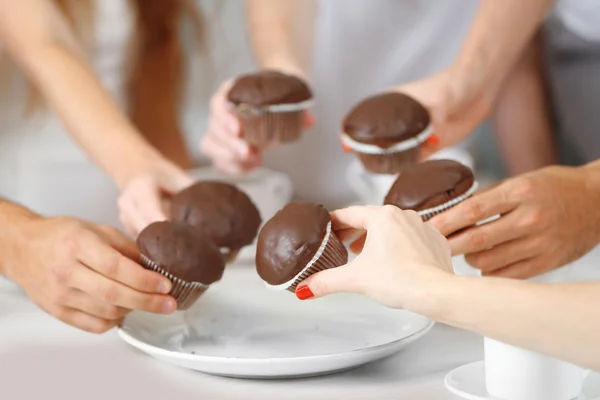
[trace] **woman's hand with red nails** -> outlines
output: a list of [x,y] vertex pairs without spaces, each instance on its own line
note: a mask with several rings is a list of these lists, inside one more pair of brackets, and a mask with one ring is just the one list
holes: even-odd
[[[248,144],[243,138],[242,128],[236,115],[227,105],[227,94],[234,82],[226,81],[215,93],[211,101],[209,122],[207,130],[200,144],[201,151],[212,160],[215,167],[223,172],[234,175],[249,172],[262,164],[262,155],[260,150]],[[305,112],[305,128],[309,130],[314,124],[314,119],[310,112]]]
[[430,281],[452,275],[452,267],[449,248],[446,239],[429,225],[422,222],[417,213],[410,211],[403,211],[393,206],[360,206],[336,211],[331,214],[334,232],[344,241],[355,237],[366,230],[366,238],[362,252],[352,261],[346,265],[314,274],[298,285],[297,296],[302,299],[323,296],[338,292],[360,293],[372,298],[387,306],[395,308],[409,308],[410,301],[420,292],[427,290]]
[[429,111],[434,131],[434,139],[429,140],[423,145],[421,158],[425,159],[443,148],[453,146],[464,139],[475,130],[478,125],[489,115],[496,92],[491,90],[484,90],[471,82],[470,78],[462,79],[449,69],[434,76],[393,88],[392,90],[406,94],[418,101]]

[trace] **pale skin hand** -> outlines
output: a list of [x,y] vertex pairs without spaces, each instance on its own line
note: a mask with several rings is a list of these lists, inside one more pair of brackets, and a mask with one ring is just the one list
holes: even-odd
[[0,38],[7,52],[28,76],[43,95],[51,109],[58,115],[70,134],[95,162],[103,168],[123,191],[120,209],[127,229],[134,235],[151,222],[165,219],[165,210],[159,207],[163,194],[175,192],[192,183],[191,178],[183,171],[167,160],[140,135],[104,89],[87,61],[74,33],[65,19],[53,3],[45,0],[23,0],[16,2],[9,0],[0,0]]
[[18,206],[2,201],[0,205],[0,239],[0,272],[23,288],[27,294],[39,307],[60,320],[77,328],[94,333],[102,333],[117,325],[130,310],[138,310],[166,314],[174,312],[177,306],[173,298],[166,295],[171,290],[171,281],[159,274],[145,269],[133,260],[139,259],[139,252],[134,243],[113,228],[100,226],[69,218],[42,218]]
[[[332,225],[334,231],[342,241],[347,241],[367,231],[366,242],[362,251],[352,262],[345,266],[324,271],[310,277],[300,285],[298,292],[302,292],[302,286],[308,286],[316,297],[340,291],[356,292],[369,296],[389,307],[396,308],[405,308],[415,289],[425,285],[428,280],[437,279],[452,271],[450,250],[444,237],[430,226],[424,224],[416,212],[410,211],[402,211],[393,206],[362,206],[348,208],[331,213]],[[397,268],[398,260],[404,260],[402,269]],[[390,286],[388,282],[395,282]]]
[[[246,4],[251,43],[260,69],[265,70],[275,70],[299,77],[308,82],[306,74],[300,66],[293,39],[292,24],[295,2],[288,0],[271,1],[267,0],[247,0]],[[237,118],[227,105],[227,94],[232,84],[232,80],[222,84],[211,100],[211,113],[207,130],[200,145],[201,151],[210,158],[217,169],[230,174],[241,174],[251,171],[262,164],[262,155],[260,150],[250,145],[242,139],[243,133],[239,122]],[[314,119],[310,113],[305,112],[305,130],[314,125]]]
[[435,133],[440,142],[435,146],[427,146],[423,152],[423,159],[442,148],[451,146],[463,140],[480,123],[489,115],[500,89],[522,54],[526,46],[530,42],[554,0],[534,0],[526,2],[519,0],[506,0],[501,4],[493,0],[483,0],[480,5],[471,28],[456,60],[448,69],[433,77],[394,88],[393,90],[406,93],[417,99],[430,111]]
[[154,222],[168,220],[170,199],[176,193],[193,184],[193,179],[186,173],[173,164],[166,164],[158,169],[141,174],[132,179],[124,188],[118,200],[120,218],[127,232],[135,237],[146,227]]
[[[508,180],[457,205],[428,221],[448,238],[454,255],[465,254],[466,261],[486,275],[525,279],[553,270],[576,260],[600,243],[600,168],[596,164],[585,167],[550,167]],[[473,224],[499,214],[503,215],[499,219],[476,227]]]
[[[301,298],[316,298],[335,293],[344,292],[364,294],[389,307],[406,309],[426,316],[436,321],[472,331],[511,344],[562,359],[600,371],[600,311],[597,306],[600,301],[600,283],[587,283],[547,285],[500,278],[457,277],[452,274],[449,249],[442,236],[424,222],[415,213],[386,207],[353,207],[331,213],[334,229],[344,241],[352,239],[362,232],[367,231],[367,241],[359,256],[348,265],[315,274],[300,284],[297,293]],[[313,296],[307,296],[309,290]]]
[[[213,96],[211,102],[209,123],[200,145],[201,151],[210,158],[217,169],[228,174],[237,175],[248,172],[262,165],[262,154],[260,150],[250,145],[242,138],[243,134],[239,120],[233,111],[228,107],[226,97],[233,82],[227,80]],[[314,123],[308,111],[305,115],[305,129],[309,129]]]

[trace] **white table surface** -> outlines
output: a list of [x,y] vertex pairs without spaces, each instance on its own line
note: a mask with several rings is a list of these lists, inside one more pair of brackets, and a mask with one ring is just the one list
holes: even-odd
[[[459,366],[483,358],[482,338],[477,335],[438,324],[426,336],[393,357],[347,372],[317,378],[281,381],[257,381],[215,377],[175,367],[156,360],[140,352],[121,341],[114,330],[104,335],[87,334],[63,324],[40,310],[20,291],[0,283],[0,400],[58,398],[62,400],[139,399],[147,400],[226,399],[291,399],[314,400],[339,398],[354,399],[457,400],[444,388],[443,379],[446,373]],[[578,267],[597,265],[595,261],[600,259],[600,246],[579,263]],[[455,259],[455,269],[460,273],[466,273],[463,259]]]
[[476,335],[437,324],[425,337],[391,358],[347,372],[316,378],[281,381],[265,381],[243,380],[216,377],[174,367],[156,360],[120,341],[115,330],[103,335],[87,334],[59,322],[39,309],[18,289],[0,286],[0,400],[57,398],[62,400],[139,399],[150,400],[177,399],[308,399],[312,400],[340,398],[349,399],[420,399],[457,400],[444,388],[443,377],[453,368],[482,358],[482,339]]

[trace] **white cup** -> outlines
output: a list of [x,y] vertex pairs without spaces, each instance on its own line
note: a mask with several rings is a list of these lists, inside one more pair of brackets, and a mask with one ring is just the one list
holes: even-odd
[[[585,380],[590,371],[580,367],[564,361],[507,344],[488,338],[484,338],[485,371],[486,387],[489,394],[499,400],[576,400],[581,394]],[[573,265],[567,266],[529,280],[542,283],[549,283],[566,282],[573,278]]]
[[489,338],[484,338],[485,369],[486,387],[489,394],[499,400],[573,400],[578,398],[582,392],[584,382],[590,371],[564,361],[503,343]]

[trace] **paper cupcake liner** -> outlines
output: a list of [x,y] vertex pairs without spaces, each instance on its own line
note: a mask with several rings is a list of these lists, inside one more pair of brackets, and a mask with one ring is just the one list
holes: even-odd
[[163,269],[156,263],[151,260],[146,256],[142,254],[141,259],[142,266],[147,269],[157,272],[166,277],[172,282],[172,288],[168,295],[174,297],[178,305],[178,310],[186,310],[207,290],[209,286],[198,282],[188,282],[174,276]]
[[342,134],[341,139],[344,145],[358,153],[376,155],[382,155],[399,153],[419,147],[423,143],[433,134],[433,127],[430,123],[423,131],[414,137],[400,142],[388,148],[382,148],[376,145],[363,143],[357,141],[351,138],[348,134],[344,133]]
[[271,285],[265,282],[267,288],[275,290],[286,290],[295,293],[298,284],[317,272],[323,271],[329,269],[338,267],[347,263],[348,255],[346,248],[336,235],[332,231],[330,221],[327,226],[325,236],[319,248],[313,257],[301,271],[288,282],[278,285]]
[[418,211],[419,216],[424,220],[422,221],[427,221],[432,218],[436,215],[441,213],[457,205],[468,198],[474,194],[478,187],[478,182],[474,181],[471,187],[463,194],[449,201],[438,206],[423,210]]
[[294,104],[288,104],[274,105],[262,107],[254,107],[242,104],[238,106],[230,105],[240,119],[242,125],[243,139],[253,146],[260,148],[265,148],[273,144],[277,144],[290,143],[298,140],[301,136],[304,129],[304,116],[303,111],[312,105],[312,100]]
[[418,162],[419,154],[419,150],[415,148],[401,152],[376,155],[378,154],[355,153],[365,169],[366,170],[372,173],[381,174],[396,174]]

